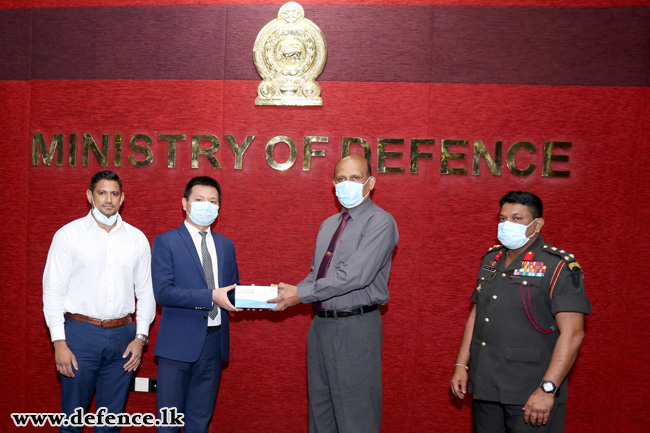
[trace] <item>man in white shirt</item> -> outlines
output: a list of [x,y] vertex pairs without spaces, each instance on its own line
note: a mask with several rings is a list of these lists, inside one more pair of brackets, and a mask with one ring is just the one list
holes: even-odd
[[[71,415],[78,407],[86,411],[95,390],[97,408],[106,407],[108,413],[123,413],[131,377],[140,364],[143,348],[148,341],[149,326],[154,319],[156,306],[151,283],[151,255],[148,241],[141,231],[123,221],[118,211],[124,199],[121,181],[115,172],[103,169],[93,176],[86,197],[92,208],[89,214],[64,226],[54,235],[48,255],[43,277],[43,291],[44,313],[54,346],[56,367],[61,376],[62,392],[62,412]],[[94,432],[118,432],[119,427],[96,427]],[[60,432],[82,432],[82,427],[60,427]],[[137,298],[136,326],[132,318]]]

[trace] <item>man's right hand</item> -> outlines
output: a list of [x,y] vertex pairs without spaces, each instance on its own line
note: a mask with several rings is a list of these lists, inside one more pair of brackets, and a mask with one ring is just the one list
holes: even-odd
[[233,312],[239,312],[243,310],[235,307],[230,301],[227,296],[229,291],[234,290],[237,284],[232,284],[232,285],[225,287],[214,289],[212,293],[212,302],[222,308],[228,311]]
[[462,400],[467,392],[468,373],[465,367],[459,365],[455,367],[454,373],[451,380],[451,389],[453,394]]
[[53,343],[55,350],[55,360],[57,371],[64,376],[74,378],[74,370],[79,370],[76,358],[70,349],[69,349],[65,340],[58,340]]

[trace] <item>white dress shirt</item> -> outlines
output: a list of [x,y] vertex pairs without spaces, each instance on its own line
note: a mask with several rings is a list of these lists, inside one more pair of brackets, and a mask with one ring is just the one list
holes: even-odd
[[[218,267],[217,254],[215,244],[211,234],[211,230],[207,230],[206,240],[207,248],[212,260],[215,288],[219,288],[218,277]],[[198,233],[201,231],[186,221],[183,223],[188,230],[193,241],[199,258],[203,265],[203,259],[201,249],[202,236]],[[214,319],[208,318],[208,327],[221,325],[221,312],[218,308],[218,314]]]
[[52,341],[65,339],[64,316],[67,312],[104,320],[121,318],[135,311],[137,297],[136,329],[138,334],[148,335],[149,326],[154,319],[156,308],[151,279],[151,254],[149,242],[141,231],[127,223],[118,215],[116,224],[110,232],[101,229],[90,212],[87,216],[73,221],[59,229],[54,236],[49,251],[43,277],[43,308],[46,322],[50,330]]

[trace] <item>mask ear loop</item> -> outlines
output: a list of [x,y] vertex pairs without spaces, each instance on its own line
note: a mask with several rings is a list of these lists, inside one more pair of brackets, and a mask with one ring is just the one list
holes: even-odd
[[[529,240],[534,236],[536,236],[534,235],[538,233],[535,231],[534,230],[533,235],[532,233],[530,237],[527,237],[527,240]],[[531,225],[539,218],[535,218],[531,223],[526,226],[526,228],[530,227],[530,225]]]

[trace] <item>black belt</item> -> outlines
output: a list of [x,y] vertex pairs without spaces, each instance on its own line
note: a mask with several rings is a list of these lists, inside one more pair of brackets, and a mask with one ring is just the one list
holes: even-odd
[[370,305],[361,307],[351,310],[326,310],[322,309],[317,313],[318,317],[329,318],[346,317],[368,313],[374,311],[378,309],[378,305]]
[[217,331],[221,328],[221,325],[216,325],[218,326],[208,326],[207,329],[207,335],[208,335]]

